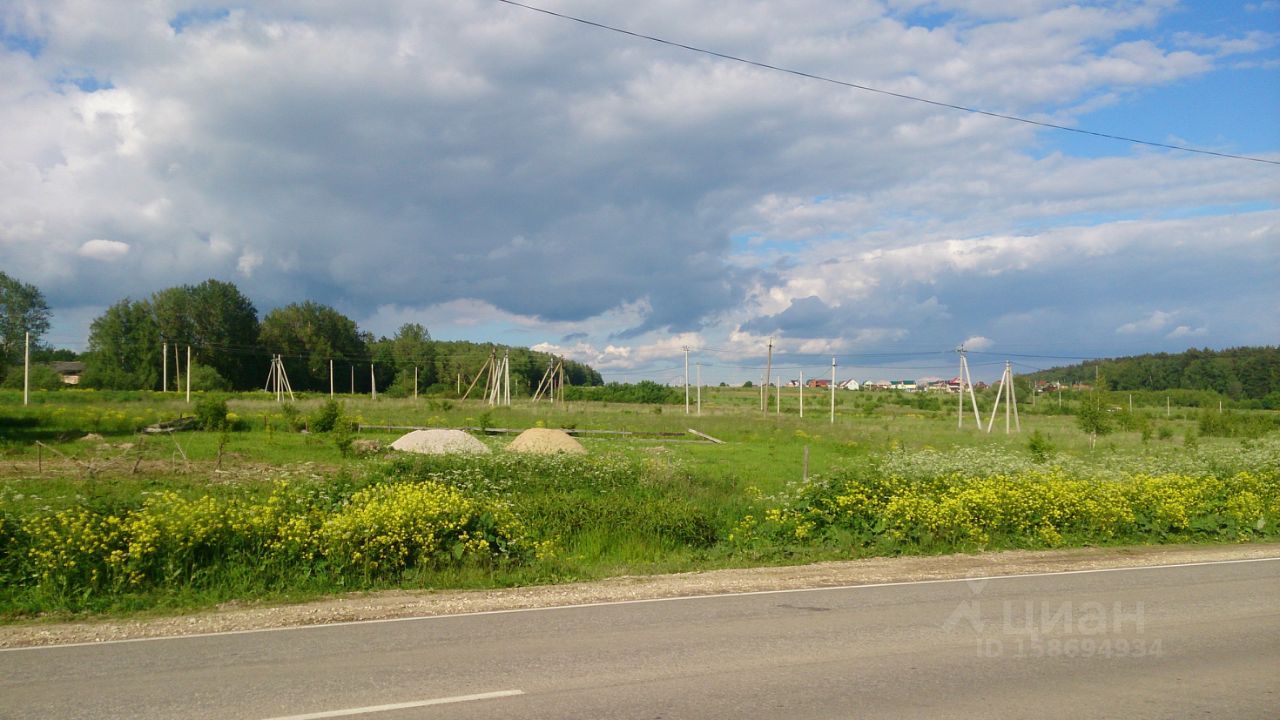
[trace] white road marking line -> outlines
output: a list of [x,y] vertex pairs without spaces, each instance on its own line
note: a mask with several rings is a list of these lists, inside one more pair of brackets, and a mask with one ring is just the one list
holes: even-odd
[[246,629],[164,636],[5,648],[0,648],[0,653],[89,647],[161,641],[167,641],[290,631],[317,630],[353,626],[405,622],[416,622],[468,617],[604,607],[639,604],[784,594],[883,588],[890,587],[1000,580],[1129,571],[1139,571],[1280,561],[1280,557],[1265,557],[1156,565],[1115,567],[986,576],[945,578],[911,581],[901,581],[769,590],[619,600],[537,607],[506,609],[348,621],[318,624]]
[[319,720],[323,718],[343,717],[376,713],[395,710],[408,709],[505,697],[515,696],[524,694],[523,690],[505,690],[490,692],[431,699],[425,700],[345,709],[305,714],[275,717],[267,720]]

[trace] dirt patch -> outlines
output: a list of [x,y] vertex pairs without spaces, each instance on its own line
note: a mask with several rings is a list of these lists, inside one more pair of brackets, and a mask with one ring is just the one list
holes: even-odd
[[391,444],[392,449],[408,452],[423,454],[487,454],[491,452],[488,447],[475,438],[462,431],[453,429],[430,429],[428,430],[417,430],[402,436]]
[[0,627],[0,648],[166,637],[361,621],[717,594],[962,578],[1268,558],[1280,558],[1280,543],[1245,545],[1203,546],[1147,546],[1075,549],[1056,551],[1022,551],[926,557],[873,558],[799,566],[734,569],[655,576],[625,576],[594,582],[476,591],[397,591],[354,595],[298,605],[260,607],[229,604],[212,611],[178,617],[69,623],[27,622]]
[[530,428],[519,435],[507,446],[507,450],[520,453],[547,454],[566,453],[573,454],[584,454],[587,450],[579,442],[563,430],[543,428]]

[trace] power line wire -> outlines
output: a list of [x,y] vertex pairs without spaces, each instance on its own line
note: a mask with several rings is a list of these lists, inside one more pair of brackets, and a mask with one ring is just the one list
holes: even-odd
[[1280,161],[1152,141],[1052,123],[909,95],[766,63],[678,42],[530,5],[512,0],[496,0],[497,2],[593,27],[689,51],[764,69],[859,90],[954,110],[1061,131],[1171,150],[1274,165],[1280,165]]

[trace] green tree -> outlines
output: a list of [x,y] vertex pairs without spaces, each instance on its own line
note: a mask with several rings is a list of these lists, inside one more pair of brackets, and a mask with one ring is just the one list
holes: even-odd
[[22,365],[27,332],[31,334],[31,349],[36,349],[42,336],[48,331],[51,313],[41,291],[33,285],[27,284],[0,271],[0,380],[4,377],[6,367],[12,364]]
[[[29,389],[34,390],[59,390],[65,387],[61,374],[46,364],[33,364],[30,368],[29,378],[27,378]],[[0,385],[0,387],[11,389],[23,389],[24,383],[23,366],[15,366]]]
[[86,363],[82,384],[88,387],[115,389],[158,389],[160,379],[161,347],[159,331],[150,306],[146,301],[135,301],[125,298],[109,308],[91,324]]
[[283,354],[287,374],[294,389],[328,390],[329,360],[335,360],[336,388],[343,389],[349,385],[342,381],[351,363],[360,365],[355,374],[359,383],[358,388],[368,389],[367,348],[357,329],[356,323],[331,307],[310,301],[295,303],[270,311],[262,320],[259,341],[269,352]]
[[160,291],[152,296],[150,304],[163,342],[175,343],[183,353],[185,346],[192,346],[201,363],[210,366],[235,387],[242,389],[259,386],[266,375],[265,362],[248,351],[255,345],[259,335],[257,312],[253,304],[234,284],[211,279],[194,286],[185,285]]
[[1109,434],[1112,430],[1112,425],[1109,415],[1109,405],[1106,394],[1101,391],[1095,391],[1084,394],[1076,413],[1076,421],[1081,430],[1089,434],[1091,450],[1096,444],[1096,440],[1099,435]]

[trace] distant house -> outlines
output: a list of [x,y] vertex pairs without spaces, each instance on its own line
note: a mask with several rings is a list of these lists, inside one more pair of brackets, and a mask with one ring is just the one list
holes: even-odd
[[892,386],[889,380],[876,380],[874,381],[868,381],[862,384],[864,389],[887,390]]
[[58,361],[50,364],[53,370],[59,373],[64,384],[71,385],[78,385],[85,366],[83,362],[73,361]]
[[839,389],[852,390],[859,390],[861,386],[857,380],[852,378],[838,384]]
[[826,379],[810,379],[806,384],[807,387],[814,388],[828,388],[830,385],[830,381]]
[[890,389],[908,392],[915,392],[918,388],[915,380],[892,380],[890,383]]

